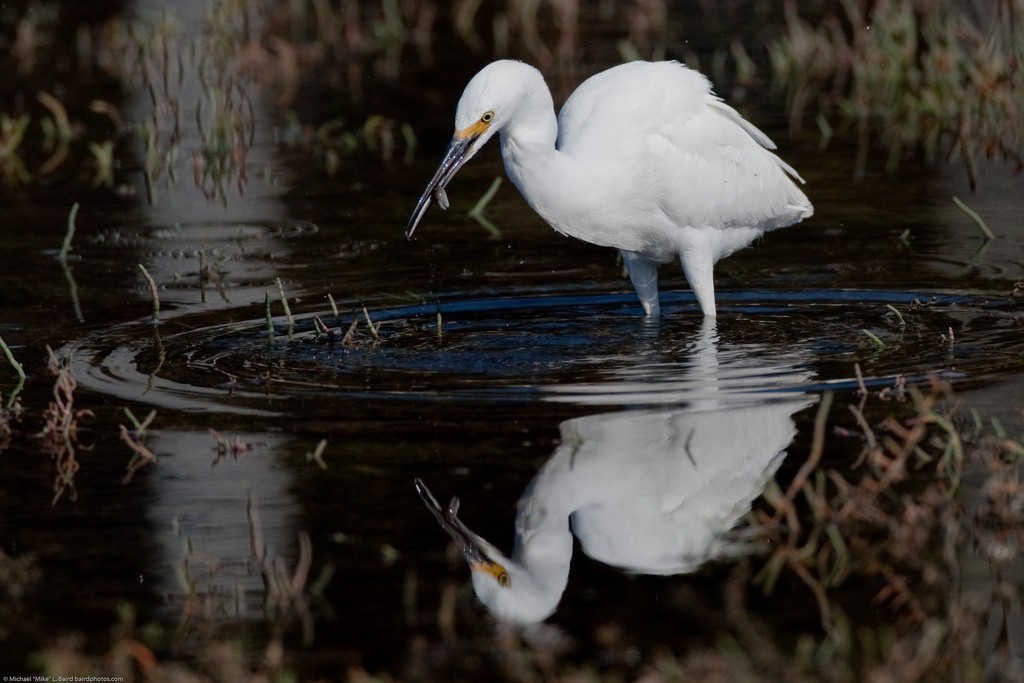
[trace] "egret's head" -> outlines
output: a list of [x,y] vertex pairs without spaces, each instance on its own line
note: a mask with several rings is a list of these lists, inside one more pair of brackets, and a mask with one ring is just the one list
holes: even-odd
[[470,530],[457,516],[459,502],[457,498],[452,499],[447,508],[442,508],[423,482],[417,478],[415,483],[418,492],[439,523],[452,537],[463,554],[471,570],[474,590],[479,599],[494,616],[505,621],[521,624],[531,624],[541,622],[555,611],[565,585],[564,576],[551,590],[523,568],[517,565],[484,539]]
[[410,238],[432,202],[436,201],[442,209],[447,209],[448,203],[445,188],[458,171],[493,135],[501,130],[536,89],[536,80],[543,84],[543,78],[535,68],[517,61],[504,60],[490,63],[474,76],[467,85],[457,106],[455,121],[455,132],[437,170],[421,196],[407,225],[406,236]]
[[463,92],[456,110],[454,140],[470,141],[471,156],[509,121],[539,83],[543,85],[543,78],[538,70],[524,63],[511,60],[500,60],[487,65],[470,80]]

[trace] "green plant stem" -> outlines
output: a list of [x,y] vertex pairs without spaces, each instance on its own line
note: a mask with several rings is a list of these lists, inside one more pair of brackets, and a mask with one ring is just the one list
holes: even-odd
[[160,313],[160,305],[157,284],[143,264],[137,264],[147,282],[150,289],[153,307],[152,315],[154,324],[159,321]]
[[885,347],[885,344],[878,336],[866,329],[862,329],[862,332],[880,349]]
[[369,328],[374,339],[379,341],[379,331],[380,323],[375,325],[372,321],[369,313],[365,305],[363,305],[362,309],[367,325]]
[[265,292],[265,299],[264,306],[265,310],[266,328],[268,336],[268,341],[271,347],[274,345],[274,330],[270,303],[269,292]]
[[476,221],[488,231],[494,238],[501,238],[501,233],[495,224],[484,216],[484,210],[489,203],[494,197],[502,182],[502,178],[498,175],[486,192],[482,195],[478,201],[468,212],[468,216]]
[[276,282],[285,313],[289,328],[293,328],[295,322],[285,293],[282,280],[278,277],[276,278]]
[[71,248],[71,243],[76,229],[75,220],[80,205],[76,202],[72,206],[67,219],[67,227],[64,241],[57,257],[63,262],[66,262],[69,253]]
[[16,372],[20,380],[24,383],[26,376],[23,367],[14,357],[13,353],[1,336],[0,339],[0,347],[12,367]]
[[952,200],[955,205],[970,218],[972,219],[983,233],[987,240],[994,240],[996,236],[981,217],[981,216],[969,207],[957,197],[953,195]]

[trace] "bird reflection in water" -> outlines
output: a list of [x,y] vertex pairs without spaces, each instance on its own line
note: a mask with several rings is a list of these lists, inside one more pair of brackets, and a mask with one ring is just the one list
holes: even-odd
[[[415,480],[418,492],[441,526],[452,536],[470,566],[474,590],[481,601],[498,619],[523,624],[541,622],[555,611],[567,584],[575,533],[584,552],[592,558],[630,572],[663,575],[691,572],[708,560],[741,552],[744,548],[727,534],[742,518],[782,462],[796,431],[792,416],[814,400],[797,389],[811,374],[805,369],[764,360],[764,352],[730,356],[728,362],[718,359],[714,328],[706,326],[691,357],[696,360],[689,369],[701,396],[681,407],[601,413],[568,420],[561,425],[561,443],[528,486],[518,503],[513,554],[509,557],[467,527],[459,517],[458,499],[443,507],[420,479]],[[746,374],[746,390],[730,390],[728,380],[709,394],[707,379],[720,371],[723,378]],[[771,386],[750,390],[749,379],[755,376],[770,378]]]

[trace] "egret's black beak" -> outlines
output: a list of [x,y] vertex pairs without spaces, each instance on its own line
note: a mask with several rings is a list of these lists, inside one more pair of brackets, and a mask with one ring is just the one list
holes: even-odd
[[414,210],[408,222],[405,234],[407,238],[411,239],[417,226],[428,210],[432,202],[436,200],[442,210],[447,209],[449,205],[445,190],[446,186],[465,162],[469,160],[475,152],[472,144],[479,138],[479,134],[474,134],[463,137],[457,136],[453,138],[446,151],[435,174],[420,197]]
[[442,508],[423,481],[417,478],[415,482],[416,489],[426,505],[443,529],[448,532],[464,555],[471,567],[490,562],[483,553],[479,537],[465,526],[457,516],[459,504],[458,498],[453,498],[447,508]]

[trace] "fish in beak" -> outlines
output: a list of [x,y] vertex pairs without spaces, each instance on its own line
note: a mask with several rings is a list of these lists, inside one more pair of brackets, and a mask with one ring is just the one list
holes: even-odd
[[449,203],[445,190],[447,185],[463,165],[475,154],[477,149],[473,144],[479,139],[481,131],[474,126],[455,135],[448,147],[437,170],[421,196],[408,222],[405,234],[407,238],[411,239],[416,228],[428,210],[432,202],[436,201],[442,210],[447,210]]
[[416,489],[422,499],[440,525],[455,541],[458,547],[463,553],[466,559],[471,565],[485,560],[481,544],[482,539],[470,530],[465,525],[457,516],[459,505],[459,498],[453,498],[446,509],[441,506],[422,480],[417,478],[415,482]]
[[509,579],[505,568],[502,564],[491,559],[490,555],[498,554],[489,543],[473,532],[457,517],[459,502],[458,498],[453,498],[446,509],[441,506],[422,480],[417,478],[415,484],[417,492],[440,525],[454,540],[472,570],[489,574],[503,586],[507,586]]

